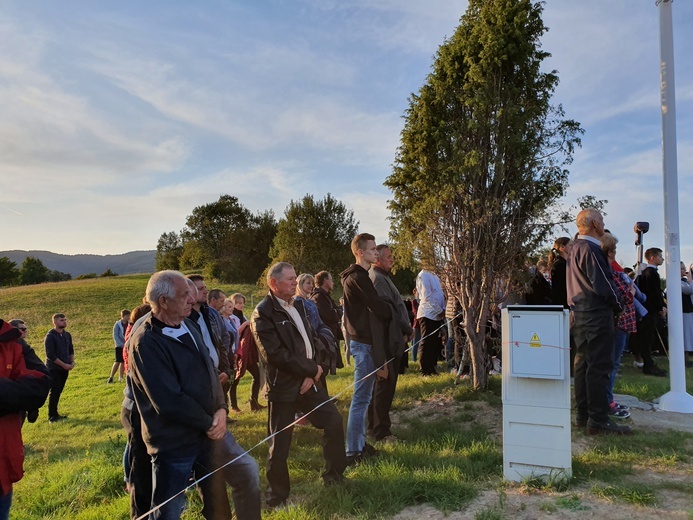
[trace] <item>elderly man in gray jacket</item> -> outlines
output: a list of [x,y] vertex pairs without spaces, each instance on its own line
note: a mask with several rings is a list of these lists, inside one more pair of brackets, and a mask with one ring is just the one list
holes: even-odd
[[389,414],[394,396],[402,357],[405,352],[407,343],[413,338],[414,331],[411,325],[408,312],[399,292],[389,276],[394,263],[392,252],[389,246],[385,244],[377,245],[378,261],[370,267],[369,275],[379,296],[397,310],[397,318],[390,321],[386,336],[393,358],[388,366],[388,378],[375,380],[373,395],[368,412],[369,429],[376,440],[385,440],[392,437],[391,422]]

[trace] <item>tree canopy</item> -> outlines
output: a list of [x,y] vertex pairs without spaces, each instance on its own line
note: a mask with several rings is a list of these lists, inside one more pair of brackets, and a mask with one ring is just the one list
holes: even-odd
[[347,209],[345,205],[328,193],[323,199],[317,200],[308,193],[299,201],[291,201],[278,225],[277,232],[270,251],[272,262],[285,261],[294,265],[297,273],[306,272],[314,274],[322,270],[328,270],[336,281],[340,278],[336,275],[354,261],[350,247],[351,240],[358,232],[358,223],[354,218],[353,211]]
[[536,248],[551,226],[549,211],[566,191],[574,147],[580,145],[580,124],[565,117],[561,106],[553,106],[550,101],[559,78],[556,71],[542,72],[541,63],[549,54],[541,49],[539,40],[546,30],[541,17],[542,4],[526,0],[471,0],[454,35],[439,47],[430,74],[418,93],[411,96],[393,170],[384,184],[392,190],[392,235],[398,246],[399,261],[415,257],[440,274],[449,288],[461,281],[459,291],[450,290],[459,299],[465,314],[465,327],[472,346],[473,381],[476,388],[486,387],[488,379],[486,329],[492,310],[510,289],[514,273],[521,269],[527,252]]

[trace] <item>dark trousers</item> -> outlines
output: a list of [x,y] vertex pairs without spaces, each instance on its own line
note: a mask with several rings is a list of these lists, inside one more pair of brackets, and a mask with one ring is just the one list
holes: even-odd
[[610,375],[613,369],[613,357],[615,334],[614,318],[612,313],[574,312],[573,334],[575,342],[575,353],[574,384],[577,415],[582,418],[588,418],[599,423],[607,421],[610,408],[608,394]]
[[[247,367],[247,371],[251,374],[253,378],[251,389],[251,400],[257,402],[260,388],[260,373],[258,365],[250,365]],[[238,408],[237,392],[237,388],[240,381],[241,377],[237,377],[230,383],[229,394],[232,408]]]
[[437,330],[442,324],[442,320],[432,320],[424,317],[419,319],[422,340],[420,345],[419,354],[419,360],[420,372],[424,375],[431,375],[436,374],[436,367],[439,355],[442,349],[442,344]]
[[372,431],[373,435],[376,440],[380,440],[392,434],[391,429],[390,411],[395,393],[402,356],[395,356],[393,360],[388,365],[388,375],[387,379],[381,380],[376,378],[374,385],[373,396],[368,409],[368,429]]
[[142,436],[140,414],[135,404],[131,411],[126,408],[121,408],[121,422],[126,432],[128,445],[127,457],[125,461],[127,476],[129,481],[130,503],[130,510],[131,518],[137,518],[151,509],[152,495],[152,474],[151,457],[148,453]]
[[657,318],[656,314],[650,312],[638,322],[637,333],[638,352],[642,359],[643,365],[643,371],[647,372],[653,368],[655,364],[651,354],[653,345],[659,341],[657,337]]
[[50,370],[50,375],[52,379],[48,405],[48,412],[49,418],[59,416],[58,409],[59,400],[69,374],[69,371],[57,367]]
[[[334,403],[331,400],[305,417],[315,427],[323,430],[322,444],[325,467],[322,477],[326,483],[340,481],[346,466],[346,457],[343,420]],[[292,438],[293,426],[276,435],[270,442],[266,472],[269,485],[266,496],[267,504],[274,505],[286,500],[290,492],[290,484],[287,463]],[[320,383],[316,383],[317,392],[311,388],[294,402],[269,402],[269,433],[274,434],[293,422],[297,411],[307,414],[319,404],[329,400],[327,393]]]

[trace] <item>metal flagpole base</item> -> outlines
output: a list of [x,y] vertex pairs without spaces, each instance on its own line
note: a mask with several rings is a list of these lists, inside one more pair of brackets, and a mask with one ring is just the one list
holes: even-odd
[[684,413],[693,414],[693,396],[685,392],[669,391],[660,398],[659,405],[659,409],[665,411]]

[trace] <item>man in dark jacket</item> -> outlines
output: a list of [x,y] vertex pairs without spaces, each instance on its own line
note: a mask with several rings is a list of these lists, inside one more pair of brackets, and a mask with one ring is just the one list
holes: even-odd
[[46,364],[52,380],[48,406],[49,423],[66,419],[68,417],[58,413],[59,400],[71,370],[75,368],[74,355],[74,347],[70,333],[66,331],[67,321],[65,314],[61,313],[55,313],[52,318],[54,328],[47,333],[44,342],[45,350],[47,359]]
[[391,308],[377,293],[367,271],[379,259],[374,236],[367,233],[361,233],[352,240],[351,246],[356,262],[340,274],[344,291],[344,299],[346,330],[351,338],[350,347],[354,362],[354,377],[355,383],[347,426],[347,460],[349,464],[355,463],[365,456],[376,455],[377,451],[366,442],[366,421],[368,407],[372,398],[375,378],[387,379],[390,370],[397,370],[397,367],[388,366],[387,361],[393,357],[382,333],[392,316]]
[[[217,374],[198,328],[192,321],[186,319],[196,298],[184,276],[176,271],[161,271],[151,276],[146,291],[146,298],[152,307],[151,314],[132,335],[129,341],[130,374],[134,398],[141,417],[143,439],[152,458],[153,506],[158,508],[149,518],[179,519],[185,499],[184,491],[194,469],[198,478],[239,456],[238,460],[221,470],[226,482],[232,486],[236,518],[260,520],[259,472],[257,464],[236,442],[226,428],[226,406]],[[205,507],[216,507],[211,502],[212,497],[204,496]]]
[[610,404],[607,396],[610,378],[613,367],[613,354],[615,334],[614,316],[623,312],[624,306],[612,279],[611,268],[600,244],[599,238],[604,235],[604,224],[602,215],[595,209],[590,208],[581,211],[577,216],[578,238],[573,245],[568,261],[567,272],[567,287],[568,301],[574,316],[573,332],[576,351],[574,373],[575,398],[577,411],[576,426],[587,427],[587,434],[611,433],[616,434],[631,434],[630,427],[616,424],[609,419]]
[[648,265],[637,278],[636,283],[641,291],[646,297],[644,305],[648,312],[638,323],[637,334],[637,340],[639,351],[643,361],[643,374],[663,377],[668,375],[666,370],[659,368],[655,363],[652,357],[652,346],[658,344],[657,329],[658,320],[666,316],[666,308],[661,288],[661,280],[657,268],[663,264],[662,250],[658,248],[650,248],[645,251],[644,255]]
[[315,287],[311,294],[311,299],[317,306],[320,318],[330,329],[334,337],[338,341],[344,339],[341,328],[341,324],[342,313],[341,309],[332,299],[330,295],[334,287],[334,282],[330,273],[326,271],[320,271],[315,276]]
[[368,423],[375,439],[382,440],[392,436],[391,423],[389,413],[394,396],[399,373],[399,369],[407,344],[413,337],[413,331],[408,312],[398,290],[388,275],[394,265],[394,261],[391,249],[385,244],[377,245],[378,259],[370,268],[369,275],[379,296],[397,311],[396,318],[390,321],[387,329],[386,338],[392,358],[392,362],[388,363],[388,378],[375,381],[372,401],[368,411]]
[[294,299],[297,282],[294,267],[285,262],[279,262],[269,269],[267,277],[270,292],[257,306],[251,317],[251,326],[259,352],[265,364],[269,389],[269,433],[274,436],[270,441],[266,473],[269,485],[266,495],[266,504],[273,509],[284,504],[291,491],[287,463],[293,428],[288,426],[294,422],[296,412],[300,410],[314,427],[324,430],[322,445],[326,468],[322,476],[325,486],[342,482],[346,463],[344,444],[343,419],[320,381],[320,377],[326,369],[316,361],[316,349],[320,348],[306,315],[302,302]]

